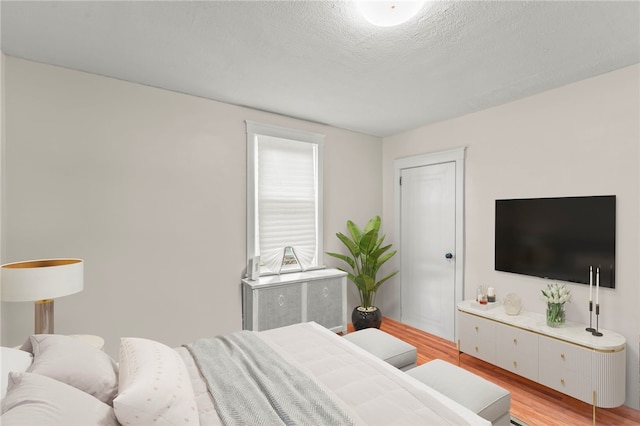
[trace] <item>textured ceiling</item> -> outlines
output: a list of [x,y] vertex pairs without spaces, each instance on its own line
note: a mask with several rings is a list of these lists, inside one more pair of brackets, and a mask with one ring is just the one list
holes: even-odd
[[388,136],[431,123],[490,107],[640,62],[640,2],[599,1],[488,1],[428,2],[415,19],[394,28],[373,27],[360,17],[353,2],[337,1],[145,1],[133,2],[93,1],[1,1],[1,44],[5,54],[318,122],[379,136]]

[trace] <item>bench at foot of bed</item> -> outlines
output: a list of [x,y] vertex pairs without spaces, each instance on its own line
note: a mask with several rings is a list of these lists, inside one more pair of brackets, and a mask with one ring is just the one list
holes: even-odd
[[401,370],[405,371],[416,366],[417,354],[417,348],[387,333],[375,328],[368,328],[347,334],[344,338],[381,359]]
[[459,367],[440,359],[436,359],[406,372],[411,376],[473,411],[485,419],[491,421],[493,426],[508,426],[510,422],[510,392],[503,388]]

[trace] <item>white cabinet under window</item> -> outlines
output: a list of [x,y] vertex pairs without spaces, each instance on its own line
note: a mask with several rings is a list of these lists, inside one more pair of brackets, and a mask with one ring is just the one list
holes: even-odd
[[268,276],[263,276],[256,280],[242,279],[243,305],[243,329],[258,331],[270,329],[302,322],[314,321],[323,326],[335,332],[347,332],[346,273],[335,269],[325,269],[302,272]]

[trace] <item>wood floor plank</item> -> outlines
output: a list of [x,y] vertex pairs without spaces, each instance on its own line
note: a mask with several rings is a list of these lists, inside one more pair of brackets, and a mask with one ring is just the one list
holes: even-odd
[[[533,426],[562,425],[589,426],[593,424],[591,405],[578,400],[465,354],[458,355],[457,346],[453,343],[394,320],[384,317],[382,325],[382,330],[417,347],[419,365],[434,359],[442,359],[457,365],[460,359],[460,366],[503,387],[511,392],[511,414]],[[611,409],[598,408],[596,412],[597,425],[640,425],[640,411],[624,406]],[[350,324],[349,331],[354,331]]]

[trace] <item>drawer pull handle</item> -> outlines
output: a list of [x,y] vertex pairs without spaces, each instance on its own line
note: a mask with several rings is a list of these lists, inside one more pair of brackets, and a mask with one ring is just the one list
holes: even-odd
[[562,385],[565,385],[565,381],[566,380],[562,379],[560,381]]
[[478,330],[479,332],[479,327],[477,326],[475,326],[476,333]]
[[280,294],[278,298],[278,302],[279,306],[283,306],[285,302],[285,298],[284,295]]
[[560,356],[561,358],[562,359],[564,360],[565,358],[565,354],[563,353],[562,352]]
[[479,349],[476,345],[475,347],[475,351],[478,352],[479,352]]
[[517,345],[517,340],[515,337],[513,340],[513,343]]
[[513,366],[517,368],[517,362],[515,361],[513,361]]
[[325,286],[322,291],[322,293],[323,297],[327,298],[329,294],[329,290],[328,287]]

